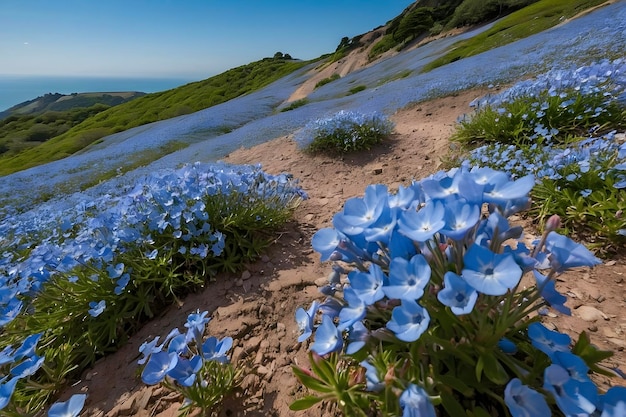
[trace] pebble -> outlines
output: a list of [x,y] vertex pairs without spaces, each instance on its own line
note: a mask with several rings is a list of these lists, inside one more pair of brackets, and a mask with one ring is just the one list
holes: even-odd
[[251,278],[251,274],[250,271],[247,270],[243,272],[241,276],[241,279],[245,281]]
[[584,305],[575,310],[578,316],[585,321],[594,322],[600,320],[609,320],[609,317],[601,311],[596,308],[591,306],[586,306]]

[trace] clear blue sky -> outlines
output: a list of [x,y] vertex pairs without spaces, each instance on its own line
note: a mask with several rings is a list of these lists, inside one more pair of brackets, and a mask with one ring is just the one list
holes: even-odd
[[414,0],[114,0],[0,0],[0,74],[105,76],[180,77],[201,79],[274,54],[279,51],[301,59],[311,59],[334,50],[344,36],[350,37],[367,32],[396,16]]

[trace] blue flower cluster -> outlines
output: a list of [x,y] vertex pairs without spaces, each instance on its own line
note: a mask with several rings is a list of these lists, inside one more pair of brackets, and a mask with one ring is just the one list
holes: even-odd
[[296,134],[294,138],[299,148],[304,149],[310,146],[314,141],[329,137],[338,137],[342,142],[340,148],[349,150],[362,148],[359,143],[366,141],[372,137],[383,137],[390,134],[393,130],[394,125],[387,117],[377,112],[366,114],[354,111],[348,111],[342,110],[329,117],[316,119],[308,123],[300,130]]
[[15,348],[9,345],[0,352],[0,410],[4,409],[9,403],[17,384],[20,379],[27,378],[35,373],[43,365],[44,357],[36,354],[37,345],[42,335],[40,334],[35,334],[26,338],[19,348]]
[[[185,324],[186,330],[183,334],[175,327],[159,345],[159,336],[148,342],[144,342],[139,349],[142,356],[137,363],[144,366],[141,376],[142,381],[149,385],[173,382],[170,386],[183,392],[201,391],[213,382],[214,372],[207,366],[216,364],[225,365],[231,363],[227,352],[232,348],[233,340],[230,336],[220,339],[212,336],[204,339],[205,330],[210,319],[207,311],[202,312],[198,311],[189,315]],[[191,395],[195,398],[202,398],[202,396]],[[186,403],[193,400],[186,398]],[[209,404],[197,404],[201,406]]]
[[616,131],[597,137],[590,137],[570,145],[565,148],[555,146],[549,142],[542,146],[534,144],[527,148],[521,148],[514,145],[509,145],[498,143],[482,146],[471,151],[469,158],[462,163],[467,166],[483,166],[487,165],[495,169],[503,170],[515,178],[533,174],[539,182],[544,179],[561,180],[568,182],[573,182],[580,178],[582,174],[592,171],[597,171],[601,181],[610,176],[614,178],[613,186],[618,189],[626,188],[626,143],[620,141],[616,136]]
[[[119,195],[107,194],[93,200],[85,200],[67,210],[55,211],[55,205],[42,205],[37,209],[0,222],[0,284],[3,293],[0,299],[0,326],[6,325],[23,309],[21,297],[34,295],[54,274],[62,273],[70,275],[73,269],[83,265],[90,265],[103,272],[93,277],[114,280],[116,294],[121,294],[129,281],[131,271],[122,263],[116,262],[117,255],[132,248],[146,247],[146,258],[154,259],[162,252],[166,253],[174,249],[181,254],[201,258],[221,255],[224,243],[223,233],[213,227],[205,209],[205,199],[218,195],[239,195],[242,203],[256,201],[281,207],[287,206],[295,199],[307,196],[286,173],[275,176],[263,172],[259,166],[222,166],[195,163],[176,170],[164,170],[145,177],[130,190]],[[95,300],[87,307],[93,317],[99,315],[105,307],[101,300]],[[167,237],[168,244],[158,247],[154,244],[161,237]]]
[[[19,347],[15,348],[9,345],[0,352],[0,410],[6,409],[9,405],[12,397],[20,380],[29,378],[37,372],[44,364],[45,357],[37,354],[37,346],[43,334],[39,333],[28,336]],[[79,394],[74,396],[66,402],[59,402],[52,405],[48,414],[49,417],[78,416],[83,407],[87,395]]]
[[[17,316],[34,313],[30,299],[35,299],[46,283],[53,279],[66,280],[71,284],[86,278],[88,282],[102,282],[100,293],[86,293],[83,309],[71,313],[86,320],[99,317],[107,311],[108,302],[125,293],[132,276],[137,273],[129,263],[120,261],[126,253],[134,253],[147,262],[171,262],[172,254],[183,256],[187,266],[221,255],[225,244],[225,235],[213,226],[213,219],[209,219],[206,205],[214,198],[228,199],[228,208],[251,207],[261,204],[281,211],[306,195],[288,174],[271,175],[262,171],[260,166],[213,165],[196,163],[177,169],[156,172],[141,179],[132,189],[115,190],[92,200],[83,200],[78,204],[62,210],[57,208],[64,202],[48,203],[30,211],[0,220],[0,327],[8,326]],[[11,367],[11,372],[3,375],[4,400],[9,401],[19,378],[34,373],[45,358],[21,353],[26,347],[14,351],[9,345],[3,352],[2,365]],[[23,346],[34,346],[42,333],[30,336],[26,332]]]
[[[561,69],[553,69],[537,76],[536,78],[519,81],[511,87],[500,93],[479,98],[469,104],[479,110],[487,105],[493,108],[497,108],[502,105],[511,102],[520,97],[536,98],[542,96],[545,92],[550,97],[558,96],[564,99],[573,94],[589,95],[600,94],[606,97],[606,102],[616,100],[626,103],[626,59],[621,58],[612,61],[606,60],[575,68]],[[545,103],[536,103],[538,111],[543,111]],[[563,107],[565,112],[567,109],[569,100],[565,100]],[[599,112],[603,109],[588,109],[588,112]]]
[[[335,352],[355,355],[364,350],[372,355],[385,343],[408,346],[425,343],[461,316],[474,317],[458,323],[483,323],[488,317],[517,329],[530,312],[549,306],[565,314],[571,313],[564,304],[567,299],[555,289],[555,276],[572,267],[597,265],[600,261],[583,246],[553,231],[558,227],[558,220],[551,219],[544,235],[534,248],[528,248],[520,239],[522,228],[509,225],[507,217],[528,207],[530,201],[528,195],[535,182],[532,174],[512,181],[506,173],[488,168],[460,169],[441,172],[390,193],[384,185],[369,185],[363,196],[347,200],[342,211],[333,216],[333,228],[320,229],[313,237],[312,244],[323,260],[336,261],[328,285],[319,290],[328,297],[322,302],[314,301],[309,309],[299,308],[296,312],[296,320],[301,331],[300,343],[315,335],[310,350],[322,356]],[[436,415],[427,395],[437,395],[411,383],[399,399],[405,415]],[[513,302],[523,275],[531,271],[535,277],[535,299],[528,294]],[[577,389],[574,373],[559,381],[549,379],[553,370],[546,374],[547,382],[558,389],[568,384],[565,391],[554,394],[558,402],[566,392]],[[360,362],[365,369],[368,389],[382,389],[385,383],[370,362]],[[512,397],[524,411],[530,411],[531,405],[521,400],[531,388],[513,381],[509,382]],[[597,394],[585,398],[593,409],[609,408],[606,394],[604,404]],[[465,328],[465,337],[483,330],[476,328]],[[514,411],[514,405],[506,400],[513,415],[535,415]],[[567,400],[558,403],[564,412],[569,411]],[[517,308],[519,315],[505,311]],[[492,309],[498,305],[504,305],[504,310]],[[530,332],[534,344],[538,339]],[[570,366],[559,362],[564,369]]]

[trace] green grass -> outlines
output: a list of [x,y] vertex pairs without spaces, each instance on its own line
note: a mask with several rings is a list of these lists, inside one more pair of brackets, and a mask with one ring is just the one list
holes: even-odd
[[61,135],[53,138],[35,147],[25,149],[17,155],[0,156],[0,176],[9,174],[69,156],[107,135],[123,131],[137,126],[186,114],[210,107],[262,88],[307,64],[309,62],[280,59],[265,58],[265,59],[235,68],[205,80],[188,84],[168,91],[150,94],[111,108],[88,118]]
[[426,65],[421,72],[427,72],[460,59],[469,57],[513,42],[553,27],[561,22],[563,18],[567,19],[589,8],[606,3],[607,0],[543,0],[512,13],[498,22],[490,29],[470,39],[458,42],[450,52]]
[[335,73],[328,77],[323,79],[317,82],[314,88],[316,89],[331,82],[336,80],[340,78],[340,75]]
[[296,100],[280,110],[282,112],[290,111],[303,106],[309,103],[309,100],[305,98],[297,100]]
[[357,93],[366,89],[367,87],[364,85],[359,85],[350,89],[348,95],[356,94]]

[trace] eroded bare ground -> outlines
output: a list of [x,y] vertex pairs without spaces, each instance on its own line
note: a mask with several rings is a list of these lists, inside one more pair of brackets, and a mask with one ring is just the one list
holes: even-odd
[[[397,132],[389,142],[372,150],[338,160],[328,157],[303,155],[288,136],[250,149],[240,149],[225,159],[232,163],[261,163],[269,173],[290,172],[298,179],[311,198],[303,202],[295,213],[295,219],[278,235],[268,254],[237,276],[222,275],[202,292],[188,296],[181,305],[168,308],[146,326],[115,354],[99,361],[93,369],[85,370],[81,380],[65,393],[63,399],[80,390],[89,394],[83,416],[175,416],[183,399],[161,388],[145,386],[140,379],[136,362],[140,344],[158,335],[164,336],[174,327],[182,328],[188,314],[197,310],[208,310],[213,318],[209,325],[209,333],[218,337],[230,336],[235,339],[234,361],[247,360],[256,370],[245,377],[243,395],[227,403],[222,411],[222,416],[307,416],[334,415],[334,411],[317,408],[297,413],[288,410],[289,403],[304,394],[291,370],[291,364],[307,364],[306,345],[297,344],[297,328],[294,317],[297,306],[308,306],[314,298],[320,298],[316,283],[324,283],[330,270],[311,249],[310,240],[317,229],[330,226],[331,216],[340,210],[346,199],[363,194],[366,186],[375,183],[386,184],[392,189],[440,170],[440,158],[448,152],[448,139],[458,116],[469,110],[467,103],[486,92],[475,90],[402,109],[393,116]],[[626,258],[622,256],[607,260],[592,270],[582,270],[560,276],[558,288],[569,295],[568,305],[574,310],[571,317],[553,316],[545,318],[549,325],[575,337],[582,331],[588,332],[594,345],[617,353],[606,365],[615,366],[626,363],[626,317],[623,313],[626,306]],[[599,378],[600,383],[607,389],[609,379]]]

